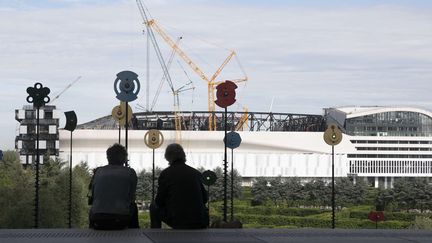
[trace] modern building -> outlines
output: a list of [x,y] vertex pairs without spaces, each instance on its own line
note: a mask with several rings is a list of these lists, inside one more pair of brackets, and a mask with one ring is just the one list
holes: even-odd
[[[32,164],[36,158],[36,152],[37,110],[31,105],[26,105],[21,109],[15,110],[15,118],[19,123],[19,127],[17,130],[17,135],[15,141],[15,147],[20,155],[21,162],[25,165]],[[49,106],[44,106],[39,109],[39,145],[40,163],[43,163],[43,156],[48,155],[52,158],[59,156],[59,116],[55,106],[47,105]]]
[[[253,113],[229,112],[227,121],[229,130],[239,130],[242,140],[240,147],[228,153],[228,162],[234,161],[234,166],[244,178],[244,182],[249,183],[254,177],[274,177],[327,178],[331,177],[331,166],[332,160],[331,147],[324,142],[323,135],[327,123],[336,123],[343,132],[343,141],[335,147],[335,177],[350,177],[368,180],[373,186],[390,187],[396,177],[432,177],[432,113],[422,109],[407,107],[343,107],[341,108],[324,108],[324,115],[313,115],[282,113]],[[220,131],[223,126],[222,112],[216,112],[218,131],[207,131],[208,112],[189,112],[182,114],[183,124],[181,134],[182,144],[186,151],[188,162],[191,166],[209,169],[223,166],[223,158],[224,146],[223,142],[224,132]],[[175,141],[176,133],[174,123],[174,114],[170,112],[152,112],[135,113],[129,132],[128,146],[130,166],[138,170],[152,168],[153,151],[144,145],[144,136],[148,129],[159,128],[163,134],[165,141],[162,147],[155,150],[155,165],[164,168],[168,165],[162,156],[166,145]],[[119,140],[124,144],[124,130],[120,131],[115,121],[109,115],[81,125],[74,131],[73,152],[74,163],[86,161],[93,167],[106,164],[106,148]],[[61,157],[68,161],[68,152],[70,135],[68,131],[60,130],[60,139]]]
[[343,131],[346,137],[345,142],[350,142],[350,148],[344,151],[346,155],[348,170],[349,175],[355,175],[359,177],[366,177],[376,185],[392,186],[395,177],[432,177],[432,113],[422,109],[407,107],[345,107],[343,108],[333,108],[325,109],[325,115],[327,122],[335,122]]
[[[240,147],[228,153],[228,162],[234,161],[234,167],[242,175],[245,183],[250,183],[254,177],[297,177],[306,179],[315,178],[331,178],[332,148],[323,141],[323,134],[327,124],[336,123],[343,132],[342,142],[336,146],[334,160],[336,177],[350,177],[367,180],[374,186],[391,187],[396,177],[432,177],[432,112],[423,109],[408,107],[340,107],[338,108],[326,108],[323,115],[291,114],[292,113],[229,112],[227,119],[228,130],[237,130],[243,140]],[[137,170],[151,169],[153,161],[153,151],[144,144],[144,135],[150,129],[159,129],[164,136],[164,144],[154,151],[155,165],[164,169],[168,165],[163,156],[165,147],[181,135],[181,142],[187,154],[188,165],[210,169],[223,166],[224,149],[222,129],[224,125],[223,112],[215,112],[218,131],[207,131],[209,112],[182,112],[182,131],[175,131],[173,112],[141,112],[134,114],[128,134],[129,165]],[[124,144],[125,133],[110,115],[79,125],[73,133],[73,164],[86,160],[91,168],[107,164],[105,152],[110,145],[117,142]],[[40,109],[40,143],[41,155],[48,153],[53,157],[59,156],[66,161],[69,161],[70,131],[58,129],[59,117],[54,106],[45,106]],[[29,164],[34,161],[35,149],[36,113],[32,106],[25,106],[20,110],[16,110],[16,119],[20,122],[19,131],[16,140],[16,147],[20,153],[23,164]]]

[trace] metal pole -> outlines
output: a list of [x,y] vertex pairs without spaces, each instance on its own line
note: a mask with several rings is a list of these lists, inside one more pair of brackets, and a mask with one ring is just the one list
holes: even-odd
[[71,217],[72,219],[72,172],[73,174],[72,167],[72,132],[71,130],[70,137],[70,153],[69,170],[69,175],[70,173],[69,182],[69,228],[72,228]]
[[[125,106],[126,111],[125,113],[126,117],[124,118],[126,118],[125,125],[125,148],[127,153],[128,151],[128,102],[126,102],[126,108]],[[125,165],[127,168],[128,164],[128,160],[126,160]]]
[[149,99],[150,81],[150,36],[148,31],[147,34],[147,43],[146,68],[146,111],[149,111]]
[[153,155],[152,172],[152,203],[154,202],[155,196],[155,149],[151,150],[153,151]]
[[233,155],[233,149],[231,149],[231,221],[235,220],[234,219],[234,171],[233,162],[234,164]]
[[121,126],[119,122],[119,136],[118,143],[121,144]]
[[207,206],[208,220],[208,226],[210,226],[210,187],[208,184],[207,188],[208,186],[207,202]]
[[39,113],[40,109],[38,107],[36,110],[37,113],[36,116],[36,164],[35,186],[35,201],[34,210],[35,215],[34,220],[35,220],[34,225],[35,228],[38,228],[39,224],[39,162],[40,164],[39,157]]
[[332,229],[335,229],[335,188],[334,171],[334,145],[332,145]]
[[[227,148],[226,143],[225,141],[224,150],[224,193],[223,212],[223,221],[227,222],[227,165]],[[227,109],[225,106],[224,119],[224,127],[225,127],[224,131],[225,135],[224,139],[226,139],[227,133]]]

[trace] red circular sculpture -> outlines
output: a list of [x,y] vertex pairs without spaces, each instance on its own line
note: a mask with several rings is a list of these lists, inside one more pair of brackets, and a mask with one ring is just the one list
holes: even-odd
[[383,221],[384,221],[384,212],[380,211],[371,211],[368,215],[368,219],[374,222]]
[[216,94],[217,99],[215,102],[219,107],[224,108],[225,108],[235,103],[236,101],[235,97],[236,95],[235,88],[236,90],[237,86],[234,82],[227,80],[226,81],[216,86],[217,91]]

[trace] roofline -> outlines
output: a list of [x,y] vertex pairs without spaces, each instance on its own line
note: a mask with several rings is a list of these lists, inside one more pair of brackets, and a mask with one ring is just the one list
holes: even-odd
[[423,109],[410,107],[371,107],[371,109],[363,111],[356,112],[350,113],[346,113],[346,119],[352,118],[369,115],[386,112],[402,111],[405,112],[414,112],[423,114],[431,118],[432,118],[432,112]]

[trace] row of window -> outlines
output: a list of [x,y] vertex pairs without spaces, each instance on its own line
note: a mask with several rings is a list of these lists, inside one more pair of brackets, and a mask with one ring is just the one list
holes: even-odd
[[348,154],[347,157],[350,158],[432,158],[432,154],[428,155],[429,154]]
[[358,144],[432,144],[432,141],[418,141],[420,140],[415,141],[397,140],[349,140],[353,143]]
[[356,147],[357,150],[364,151],[432,151],[432,148],[413,147]]
[[[58,133],[57,126],[58,125],[39,125],[39,133],[42,134],[56,134]],[[36,132],[36,125],[32,124],[28,124],[30,125],[21,125],[19,130],[20,132],[20,134],[35,134]]]
[[401,111],[394,111],[390,112],[385,112],[347,119],[345,122],[345,129],[348,134],[362,136],[432,136],[432,118],[424,114],[415,112]]
[[350,173],[356,174],[361,173],[379,173],[402,174],[432,174],[432,161],[380,161],[352,160],[354,161],[350,161],[349,169]]

